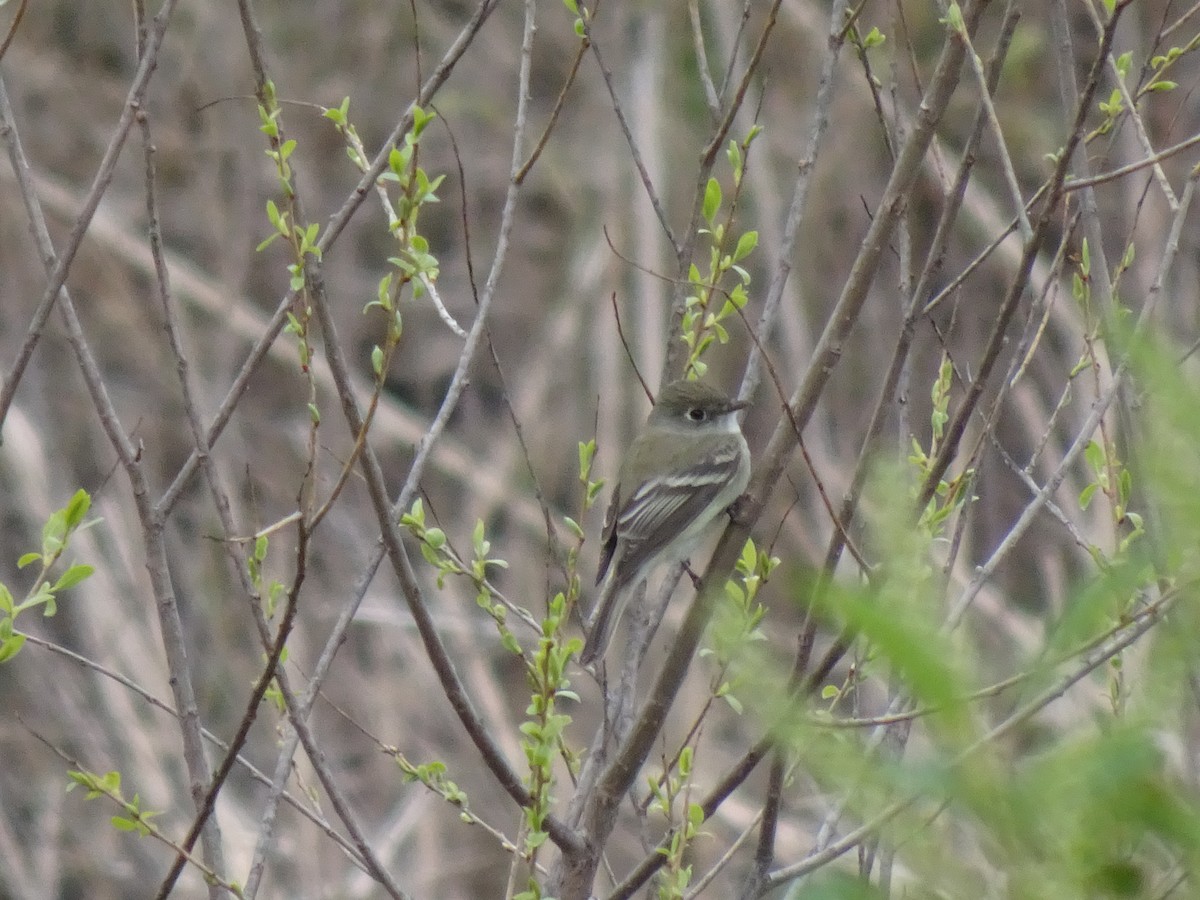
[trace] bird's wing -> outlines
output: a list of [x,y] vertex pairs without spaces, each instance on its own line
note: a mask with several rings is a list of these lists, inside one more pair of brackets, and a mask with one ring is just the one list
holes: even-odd
[[605,531],[606,541],[602,556],[603,570],[607,568],[619,540],[626,546],[617,561],[618,569],[614,576],[619,583],[630,580],[648,560],[687,530],[734,478],[741,463],[739,442],[732,437],[729,441],[715,445],[707,457],[641,483],[613,517],[612,525]]
[[621,487],[618,483],[613,492],[606,513],[602,531],[600,555],[596,581],[597,586],[603,580],[613,557],[617,543],[617,525],[621,503]]

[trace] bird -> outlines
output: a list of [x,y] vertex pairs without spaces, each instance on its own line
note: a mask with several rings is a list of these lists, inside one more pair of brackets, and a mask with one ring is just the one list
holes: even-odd
[[744,492],[750,477],[750,454],[736,416],[746,405],[703,381],[680,379],[664,385],[641,431],[627,452],[607,510],[596,582],[599,588],[598,598],[586,627],[587,637],[579,659],[585,667],[602,658],[630,597],[655,568],[668,563],[678,565],[687,560],[712,524]]

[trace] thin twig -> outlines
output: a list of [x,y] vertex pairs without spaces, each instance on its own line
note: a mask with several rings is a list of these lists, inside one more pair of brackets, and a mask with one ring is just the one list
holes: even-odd
[[[317,242],[317,249],[324,255],[333,246],[388,164],[391,150],[412,126],[414,106],[427,106],[440,89],[497,5],[500,0],[480,0],[479,4],[422,88],[414,103],[409,106],[354,189],[323,230]],[[272,317],[240,368],[208,428],[207,445],[213,446],[223,431],[256,371],[286,323],[286,317],[297,293],[289,290],[277,305]],[[178,501],[199,464],[198,456],[194,451],[181,468],[160,502],[160,507],[165,513],[170,511]]]
[[[424,462],[449,418],[466,384],[466,375],[480,341],[505,261],[520,186],[513,180],[520,167],[526,127],[528,89],[533,37],[533,0],[526,0],[526,15],[518,90],[518,109],[515,123],[510,182],[503,210],[492,266],[480,297],[479,306],[441,408],[421,442],[397,502],[390,502],[382,469],[368,439],[359,460],[383,536],[384,546],[428,655],[450,703],[500,786],[522,807],[529,802],[528,790],[506,759],[494,737],[486,729],[454,667],[453,660],[442,641],[402,543],[396,522],[398,511],[406,508],[418,484]],[[347,365],[318,272],[310,269],[309,278],[314,308],[322,329],[328,358],[342,410],[352,433],[360,432],[363,422],[354,395]],[[579,844],[576,835],[555,817],[550,816],[544,826],[559,847],[575,849]]]
[[[132,692],[151,706],[176,719],[180,718],[178,711],[132,679],[96,661],[60,645],[35,635],[22,632],[27,644],[40,647],[113,681]],[[332,826],[320,813],[299,800],[292,793],[281,791],[282,799],[299,814],[316,826],[328,837],[336,843],[353,865],[366,873],[366,868],[356,851]],[[273,781],[245,756],[237,754],[237,761],[255,781],[269,787]],[[222,753],[228,753],[231,745],[206,729],[201,731],[205,740]]]
[[[1084,659],[1077,667],[1039,695],[1021,707],[960,753],[950,764],[955,767],[963,765],[982,749],[992,745],[1064,695],[1067,690],[1125,649],[1133,645],[1164,617],[1180,598],[1182,593],[1175,592],[1159,600],[1153,607],[1153,613],[1128,626],[1121,635]],[[802,860],[775,870],[765,879],[762,889],[764,893],[781,885],[815,871],[857,846],[918,800],[921,794],[912,793],[892,804],[858,828]]]
[[[102,793],[129,817],[133,818],[146,829],[145,834],[160,842],[183,856],[185,860],[199,870],[214,888],[219,886],[227,892],[236,896],[239,892],[234,885],[193,855],[184,847],[169,838],[144,815],[135,815],[130,812],[127,801],[121,794],[105,787],[99,780],[91,783],[87,789]],[[34,737],[75,772],[88,773],[87,768],[27,723],[18,712],[16,716],[19,723]]]
[[[768,490],[780,478],[786,456],[795,445],[792,421],[780,422],[752,482],[749,509],[723,533],[694,600],[685,617],[677,639],[638,716],[630,737],[618,751],[597,786],[595,795],[580,821],[585,835],[591,844],[602,847],[614,824],[616,807],[633,781],[676,694],[710,616],[718,592],[731,571]],[[953,39],[946,42],[915,127],[900,155],[869,234],[800,390],[791,400],[795,426],[803,427],[815,407],[816,399],[832,371],[843,339],[856,321],[895,218],[916,175],[935,126],[957,82],[965,46]],[[562,892],[568,894],[586,891],[594,871],[595,859],[580,858],[566,860]],[[966,15],[972,23],[980,13],[982,4],[972,4]]]
[[554,128],[565,105],[567,95],[576,78],[583,59],[588,49],[588,43],[586,37],[580,43],[568,74],[560,90],[546,125],[528,158],[513,178],[517,184],[521,185],[539,158],[549,140]]
[[[283,652],[295,622],[300,592],[306,576],[307,547],[309,539],[309,531],[301,524],[298,533],[296,557],[298,562],[288,593],[283,617],[262,671],[251,693],[237,730],[222,761],[208,786],[198,813],[181,845],[177,858],[160,886],[155,900],[166,900],[173,889],[194,843],[213,811],[219,793],[231,771],[257,717],[264,696],[276,677]],[[371,874],[375,876],[375,862],[362,853],[364,842],[360,841],[357,850]],[[407,896],[397,890],[393,896],[401,900]]]
[[637,143],[634,138],[622,104],[617,94],[611,69],[606,64],[592,29],[592,15],[581,2],[578,7],[586,41],[594,56],[609,94],[611,104],[621,130],[629,147],[633,161],[646,194],[654,210],[665,236],[678,256],[681,245],[674,235],[664,206],[650,176]]
[[[161,518],[152,505],[150,490],[139,452],[122,426],[76,312],[69,290],[60,284],[54,291],[66,334],[101,425],[128,478],[142,531],[146,564],[176,707],[181,713],[180,723],[191,796],[199,809],[210,774],[204,748],[181,616],[169,572]],[[2,77],[0,77],[0,137],[6,140],[31,227],[48,278],[53,282],[60,267],[39,201],[34,190]],[[223,874],[225,867],[219,827],[210,819],[203,835],[205,856],[213,870]],[[166,24],[156,19],[156,28]],[[215,886],[210,892],[215,897]]]
[[[765,346],[771,343],[776,329],[784,291],[792,268],[797,246],[800,225],[807,201],[812,171],[821,143],[829,124],[837,62],[843,42],[840,36],[848,0],[835,0],[831,8],[827,51],[823,59],[813,112],[804,153],[797,164],[797,172],[771,279],[755,331]],[[747,400],[753,396],[759,382],[763,356],[762,350],[757,343],[751,350],[743,372],[739,399]]]
[[1079,98],[1071,130],[1050,182],[1049,197],[1030,238],[1025,241],[1021,261],[1004,299],[995,315],[993,328],[984,352],[978,364],[976,376],[968,388],[966,396],[956,410],[945,430],[945,437],[937,455],[930,466],[915,505],[919,509],[923,508],[933,495],[956,453],[973,410],[980,401],[1007,338],[1007,328],[1025,291],[1034,260],[1054,221],[1053,215],[1062,196],[1062,187],[1076,147],[1082,139],[1083,124],[1098,86],[1105,58],[1111,46],[1121,14],[1131,0],[1126,0],[1116,5],[1088,79],[1087,85]]
[[687,4],[689,23],[698,76],[703,87],[710,116],[714,125],[719,121],[721,101],[710,72],[698,2],[698,0],[688,0]]
[[[0,387],[0,434],[18,386],[41,336],[42,330],[65,283],[69,270],[93,216],[112,179],[124,143],[139,111],[158,61],[158,55],[177,0],[165,0],[147,36],[145,47],[117,122],[78,214],[63,246],[54,250],[40,244],[39,251],[48,270],[48,283],[12,365]],[[23,153],[14,151],[15,123],[10,110],[0,124],[0,137],[9,142],[10,157],[19,181],[31,182],[30,168]],[[22,195],[31,221],[41,217],[29,205],[36,202],[36,195],[23,188]],[[11,130],[13,135],[12,142],[2,133]]]
[[7,31],[2,41],[0,41],[0,59],[1,61],[15,38],[18,29],[28,5],[28,0],[20,0],[11,20]]
[[[1127,352],[1115,368],[1108,388],[1093,404],[1088,416],[1080,426],[1075,438],[1062,457],[1059,464],[1038,493],[1022,511],[1018,519],[1005,535],[986,562],[978,567],[975,575],[954,604],[948,617],[949,626],[954,627],[999,564],[1028,529],[1036,515],[1063,482],[1072,464],[1083,452],[1108,408],[1121,389],[1130,361]],[[1177,253],[1184,220],[1192,202],[1200,172],[1199,168],[1194,170],[1186,185],[1168,237],[1155,281],[1148,294],[1134,329],[1134,340],[1143,333],[1153,313]]]

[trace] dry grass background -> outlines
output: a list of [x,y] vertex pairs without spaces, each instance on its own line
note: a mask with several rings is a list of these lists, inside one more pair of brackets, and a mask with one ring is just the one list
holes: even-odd
[[[556,583],[533,479],[556,519],[579,509],[576,443],[597,435],[599,474],[610,475],[646,408],[614,325],[613,294],[639,367],[653,385],[667,348],[672,258],[639,182],[594,58],[587,55],[546,149],[523,188],[489,327],[503,380],[484,349],[420,486],[432,516],[464,548],[478,518],[510,567],[496,577],[506,595],[537,612]],[[166,251],[202,416],[210,418],[288,285],[282,248],[254,249],[269,231],[263,204],[279,192],[258,124],[242,29],[234,5],[198,0],[176,12],[145,101],[155,140]],[[30,733],[32,728],[95,772],[117,770],[173,835],[191,822],[177,722],[110,678],[32,642],[0,671],[0,897],[149,896],[171,858],[163,846],[113,830],[107,807],[64,792],[66,766]],[[404,784],[377,739],[418,760],[442,759],[479,814],[512,835],[518,815],[447,708],[394,580],[386,570],[374,579],[315,705],[312,729],[380,855],[412,897],[500,897],[509,860],[493,839],[420,787]],[[42,521],[82,485],[103,522],[79,536],[71,555],[98,567],[50,619],[22,620],[21,628],[126,676],[164,701],[171,697],[130,489],[100,426],[57,318],[52,317],[6,416],[0,453],[0,578],[19,592],[29,577],[14,562],[37,543]],[[307,212],[323,224],[358,182],[337,134],[312,105],[335,106],[345,97],[368,150],[376,150],[415,94],[414,14],[408,3],[323,0],[306,5],[266,3],[258,10]],[[132,136],[66,280],[121,420],[138,442],[153,492],[166,490],[193,448],[153,286],[141,155]],[[0,67],[55,241],[61,246],[117,120],[137,62],[128,4],[32,3]],[[464,325],[476,312],[468,258],[479,286],[493,256],[509,170],[522,24],[521,5],[501,2],[434,101],[438,116],[421,147],[422,166],[447,178],[421,225],[441,263],[440,295]],[[892,165],[862,67],[846,47],[770,353],[783,386],[794,388],[846,279]],[[603,3],[594,27],[640,148],[674,224],[687,221],[698,152],[711,128],[697,77],[686,3]],[[181,607],[202,723],[218,736],[232,733],[263,658],[204,480],[194,475],[165,527],[171,576]],[[785,2],[733,135],[744,135],[756,114],[766,130],[753,149],[738,225],[760,230],[760,248],[750,260],[752,322],[771,275],[826,47],[828,3]],[[281,337],[257,372],[213,452],[243,536],[293,511],[305,466],[306,398],[292,339]],[[1037,651],[1044,628],[1094,562],[1062,525],[1044,513],[987,583],[967,622],[984,681],[1012,674],[1012,659]],[[846,489],[902,318],[903,247],[894,238],[858,324],[803,436],[815,470],[835,506]],[[995,428],[1000,443],[1021,462],[1046,441],[1031,475],[1040,483],[1054,470],[1097,394],[1084,378],[1051,420],[1082,344],[1081,314],[1052,258],[1055,234],[1035,263],[1034,292],[1054,284],[1045,334]],[[425,301],[404,301],[405,332],[371,436],[395,492],[449,384],[462,345]],[[1020,243],[1010,238],[917,330],[904,409],[889,420],[894,454],[929,436],[929,389],[945,343],[968,376],[1017,264]],[[1048,7],[1026,2],[996,103],[1025,196],[1042,181],[1067,131]],[[300,684],[357,583],[380,530],[356,474],[315,539],[287,664]],[[523,676],[462,584],[440,589],[412,551],[440,630],[482,716],[511,761],[521,760],[517,723],[528,700]],[[754,532],[785,562],[768,587],[766,633],[786,653],[832,528],[807,466],[795,456]],[[381,210],[369,198],[323,263],[331,304],[365,396],[379,321],[362,313],[392,252]],[[373,897],[381,891],[320,828],[284,807],[260,897]],[[1102,186],[1096,195],[1112,264],[1132,240],[1139,253],[1121,283],[1121,296],[1136,312],[1152,285],[1173,213],[1145,171]],[[908,130],[944,34],[935,3],[902,3],[912,51],[897,30],[894,3],[866,3],[862,19],[890,36],[871,62],[887,86],[887,121]],[[0,362],[8,371],[46,281],[11,169],[0,173]],[[989,446],[950,581],[961,589],[1029,502],[1029,491]],[[907,238],[922,259],[977,104],[977,91],[959,88],[908,201]],[[986,138],[943,271],[956,275],[1012,218],[994,142]],[[544,127],[579,44],[560,2],[540,6],[530,89],[531,134]],[[1156,320],[1182,350],[1200,333],[1197,221],[1189,217]],[[1159,149],[1199,132],[1195,59],[1185,55],[1172,76],[1181,86],[1139,107],[1152,144]],[[232,878],[244,877],[265,789],[238,767],[217,804]],[[1116,44],[1140,63],[1187,4],[1140,0],[1127,11]],[[321,364],[319,486],[328,490],[352,444]],[[416,3],[425,75],[472,12],[464,3]],[[1089,475],[1076,464],[1055,497],[1089,543],[1113,543],[1109,508],[1075,502]],[[706,729],[706,776],[722,771],[758,733],[751,722],[722,711]],[[802,856],[824,814],[823,797],[799,793],[779,829],[779,858]],[[698,2],[712,59],[728,58],[742,11],[738,4]],[[1096,172],[1143,157],[1128,120],[1088,149]],[[273,771],[281,718],[264,708],[243,754],[263,771]],[[745,430],[757,453],[780,417],[770,383],[759,388]],[[711,358],[715,379],[734,385],[750,346],[739,325]],[[739,795],[721,811],[706,859],[752,821],[756,803]],[[1085,1],[1067,2],[1081,80],[1096,48]],[[1093,685],[1046,713],[1050,723],[1085,720],[1104,700]],[[582,747],[598,721],[598,689],[579,674],[582,701],[570,738]],[[667,728],[684,728],[707,693],[700,666]],[[619,871],[643,855],[642,836],[629,826],[610,846]],[[294,537],[276,534],[268,567],[287,582]],[[766,4],[750,2],[741,60],[763,27]],[[304,804],[316,781],[300,754],[290,790]],[[1162,163],[1177,191],[1196,158],[1193,151]],[[1003,4],[993,2],[976,42],[991,49]],[[206,893],[195,872],[184,875],[177,897]],[[1199,29],[1193,18],[1168,43],[1185,44]],[[595,568],[595,537],[584,546],[584,578]],[[521,426],[528,456],[515,439],[508,404]]]

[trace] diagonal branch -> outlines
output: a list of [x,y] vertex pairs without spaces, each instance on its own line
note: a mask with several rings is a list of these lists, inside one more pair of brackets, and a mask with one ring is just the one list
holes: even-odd
[[[63,247],[55,251],[39,244],[49,281],[13,363],[0,388],[0,432],[24,372],[40,339],[42,330],[66,281],[69,270],[93,216],[110,183],[124,143],[140,109],[151,78],[157,66],[159,52],[177,0],[166,0],[155,17],[123,108],[79,213]],[[30,168],[23,154],[14,154],[15,131],[9,139],[8,132],[16,127],[10,112],[0,124],[0,138],[9,144],[10,158],[19,181],[31,182]],[[30,206],[37,196],[23,188],[22,194],[31,222],[40,217]]]

